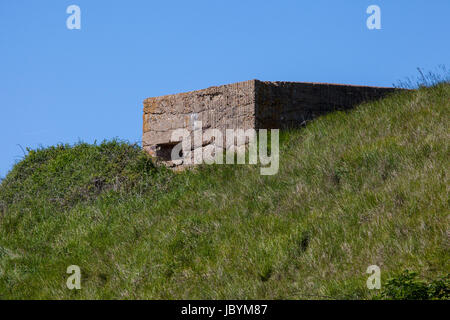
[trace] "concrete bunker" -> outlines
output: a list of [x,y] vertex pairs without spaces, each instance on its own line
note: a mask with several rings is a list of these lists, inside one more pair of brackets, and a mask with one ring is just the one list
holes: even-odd
[[[172,140],[172,133],[177,129],[186,129],[192,137],[197,129],[204,131],[210,128],[222,130],[225,134],[225,129],[282,129],[300,127],[310,120],[322,114],[333,111],[350,109],[361,103],[381,98],[400,89],[384,87],[378,87],[316,83],[292,82],[273,82],[254,80],[250,80],[195,91],[149,98],[144,100],[143,125],[143,148],[151,155],[172,166],[183,166],[182,161],[172,162],[171,156],[173,148],[179,143]],[[205,146],[206,142],[199,145],[192,145],[191,151]],[[184,155],[180,152],[180,159]],[[202,127],[197,127],[200,122]]]

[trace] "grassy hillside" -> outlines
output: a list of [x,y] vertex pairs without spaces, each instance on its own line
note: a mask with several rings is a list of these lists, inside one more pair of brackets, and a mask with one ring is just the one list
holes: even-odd
[[[280,171],[275,176],[261,176],[257,166],[243,165],[206,166],[176,174],[162,168],[155,168],[150,160],[138,147],[115,141],[94,145],[59,146],[31,151],[0,184],[0,298],[151,298],[307,299],[326,298],[372,299],[380,293],[366,288],[367,266],[375,264],[380,266],[383,286],[388,278],[406,269],[417,271],[422,279],[434,279],[450,272],[449,170],[450,84],[441,85],[398,94],[378,102],[367,104],[347,113],[337,112],[311,122],[303,129],[281,133]],[[81,290],[68,290],[66,268],[74,264],[82,268]]]

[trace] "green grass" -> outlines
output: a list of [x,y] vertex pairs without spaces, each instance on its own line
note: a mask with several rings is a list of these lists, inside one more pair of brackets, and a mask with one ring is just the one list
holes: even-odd
[[[337,112],[317,119],[301,129],[281,133],[280,171],[275,176],[261,176],[258,166],[244,165],[205,166],[179,173],[156,167],[138,147],[115,141],[94,145],[81,144],[33,150],[17,164],[0,185],[0,298],[5,299],[99,299],[311,299],[322,298],[345,299],[369,299],[378,297],[379,291],[366,289],[367,267],[374,264],[380,266],[382,283],[405,269],[414,270],[425,280],[443,276],[450,271],[449,170],[450,84],[440,85],[397,94],[386,99],[361,106],[349,112]],[[81,290],[68,290],[66,268],[73,264],[81,267]]]

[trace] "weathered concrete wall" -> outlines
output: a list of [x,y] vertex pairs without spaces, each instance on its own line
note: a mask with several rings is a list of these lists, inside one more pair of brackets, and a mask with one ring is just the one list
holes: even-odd
[[190,92],[144,99],[143,130],[143,148],[152,155],[166,157],[169,150],[164,150],[164,146],[170,146],[170,139],[174,129],[185,128],[192,132],[197,128],[193,127],[198,120],[202,122],[203,130],[210,128],[224,129],[231,128],[254,128],[255,120],[255,80],[242,82],[199,90]]
[[[143,128],[143,148],[152,155],[166,160],[170,159],[170,153],[176,142],[171,141],[172,132],[177,129],[186,128],[191,134],[196,130],[206,130],[210,128],[221,129],[224,135],[227,128],[238,129],[285,128],[302,126],[307,121],[321,114],[335,110],[342,110],[351,108],[363,102],[378,99],[397,90],[393,88],[386,88],[346,85],[292,82],[265,82],[256,80],[242,82],[183,93],[150,98],[144,100]],[[191,150],[203,147],[212,141],[204,142],[200,145],[191,144]],[[202,121],[202,128],[195,127],[197,121]]]
[[256,81],[255,85],[256,103],[255,118],[256,116],[256,128],[282,128],[297,127],[303,125],[306,120],[310,120],[322,114],[332,111],[350,109],[363,102],[378,99],[387,95],[397,89],[391,88],[369,87],[365,86],[343,85],[316,83],[286,82],[268,82]]

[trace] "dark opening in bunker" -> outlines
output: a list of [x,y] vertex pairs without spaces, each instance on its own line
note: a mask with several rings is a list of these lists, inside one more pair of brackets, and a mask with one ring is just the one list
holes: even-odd
[[[172,142],[174,143],[170,143],[158,144],[156,147],[156,156],[162,160],[163,161],[169,161],[178,160],[183,158],[183,152],[181,147],[180,149],[177,145],[179,143],[177,142]],[[173,158],[172,157],[172,153],[173,149],[177,146],[179,150],[179,152],[175,154]]]

